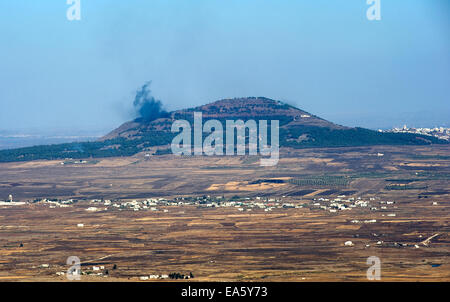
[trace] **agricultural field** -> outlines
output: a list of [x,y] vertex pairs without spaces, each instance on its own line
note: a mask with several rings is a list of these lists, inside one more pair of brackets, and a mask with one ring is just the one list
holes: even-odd
[[144,276],[192,276],[191,281],[366,281],[367,258],[374,255],[381,259],[382,281],[450,281],[450,239],[449,234],[450,208],[450,150],[448,146],[378,146],[316,149],[283,149],[276,167],[260,167],[258,157],[176,157],[172,155],[118,157],[81,161],[41,161],[0,163],[0,199],[5,201],[12,195],[13,203],[0,202],[0,281],[67,281],[67,258],[74,255],[81,260],[82,281],[161,281],[161,277],[150,279]]

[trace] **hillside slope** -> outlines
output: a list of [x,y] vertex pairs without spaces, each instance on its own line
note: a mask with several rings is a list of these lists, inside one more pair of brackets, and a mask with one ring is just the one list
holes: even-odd
[[106,140],[121,137],[132,139],[140,136],[144,133],[151,131],[169,131],[174,120],[178,119],[193,120],[193,112],[202,112],[203,119],[234,120],[240,119],[245,120],[253,119],[258,120],[262,119],[271,120],[280,120],[281,127],[306,126],[323,127],[333,129],[346,129],[346,127],[340,126],[325,120],[299,109],[281,102],[262,97],[252,97],[248,98],[225,99],[198,107],[174,111],[169,113],[170,117],[157,119],[150,122],[144,122],[139,119],[125,123],[101,139]]
[[194,112],[202,112],[204,122],[209,119],[217,119],[221,121],[241,119],[245,121],[250,119],[259,120],[280,120],[280,147],[304,148],[311,147],[330,147],[380,145],[413,145],[444,144],[449,143],[434,137],[405,133],[384,133],[362,128],[350,128],[335,124],[290,105],[274,100],[262,97],[251,97],[220,100],[203,106],[170,112],[164,117],[149,121],[138,119],[125,123],[96,142],[74,143],[32,147],[0,151],[0,162],[33,160],[38,159],[57,159],[72,158],[76,159],[94,157],[129,156],[144,151],[154,152],[156,146],[160,149],[156,154],[170,152],[169,147],[174,135],[170,130],[173,122],[178,119],[184,119],[192,122]]

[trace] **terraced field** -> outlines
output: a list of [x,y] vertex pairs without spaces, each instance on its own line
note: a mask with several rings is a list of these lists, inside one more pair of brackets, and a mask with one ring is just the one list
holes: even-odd
[[[381,259],[382,280],[413,281],[450,281],[450,239],[449,234],[450,196],[449,177],[450,173],[449,148],[444,146],[402,147],[375,147],[295,150],[283,150],[278,167],[259,167],[259,161],[248,157],[176,157],[169,155],[146,158],[143,153],[132,157],[102,159],[81,164],[62,165],[60,161],[42,161],[0,164],[0,199],[7,199],[11,193],[16,201],[25,201],[25,205],[0,205],[0,280],[17,281],[67,281],[66,277],[56,273],[68,271],[67,258],[76,255],[81,261],[84,281],[138,281],[140,276],[176,273],[193,274],[194,280],[209,281],[365,281],[368,267],[366,260],[371,255]],[[173,198],[204,195],[221,196],[226,199],[260,199],[268,204],[272,198],[297,207],[281,207],[266,211],[260,207],[248,211],[234,207],[201,207],[192,205],[162,206],[156,211],[145,210],[139,211],[109,207],[91,211],[91,199],[110,199],[114,203],[157,197]],[[371,200],[369,207],[356,207],[346,211],[331,212],[313,205],[321,199],[334,199],[344,195],[348,198]],[[32,201],[39,198],[56,199],[78,199],[77,203],[64,207]],[[405,190],[389,190],[386,186],[408,185]],[[93,266],[103,266],[102,275],[96,275]],[[351,241],[353,245],[345,246],[346,241]],[[388,205],[380,201],[396,202]],[[375,156],[379,151],[384,157]]]

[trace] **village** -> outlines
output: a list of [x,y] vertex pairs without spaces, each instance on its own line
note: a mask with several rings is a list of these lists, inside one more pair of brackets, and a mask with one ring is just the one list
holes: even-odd
[[[334,248],[345,250],[349,253],[369,251],[374,252],[382,248],[384,252],[394,249],[401,253],[411,253],[429,250],[431,241],[435,242],[442,233],[436,232],[421,232],[410,235],[417,238],[393,236],[386,227],[399,219],[404,219],[405,211],[401,204],[392,198],[387,199],[371,194],[367,196],[363,194],[320,196],[274,196],[232,196],[216,195],[157,197],[137,199],[79,199],[37,198],[32,200],[16,202],[10,194],[7,200],[0,202],[1,208],[24,210],[33,209],[42,213],[55,211],[55,217],[68,211],[75,214],[68,225],[63,228],[72,233],[75,238],[96,232],[109,232],[112,226],[104,228],[105,218],[111,214],[129,221],[137,230],[141,230],[138,224],[160,226],[160,231],[178,234],[186,232],[195,232],[199,226],[208,228],[209,215],[214,227],[221,226],[222,231],[236,236],[248,222],[236,227],[238,221],[261,221],[261,228],[275,218],[281,221],[292,218],[292,224],[283,226],[287,237],[292,227],[297,231],[318,232],[315,226],[331,224],[330,232],[334,232],[334,226],[339,226],[333,236],[335,243]],[[83,280],[114,280],[119,276],[137,281],[157,281],[186,280],[205,275],[194,266],[182,265],[138,268],[124,263],[121,257],[113,256],[113,252],[105,255],[82,256],[83,260],[75,270],[54,260],[44,258],[29,268],[43,276],[52,276],[61,280],[76,278]],[[160,258],[166,253],[166,249],[153,247],[145,252]],[[16,243],[19,251],[30,248],[32,241],[21,240]],[[204,260],[206,266],[216,266],[217,254]],[[440,208],[441,203],[429,200],[426,206],[436,209]],[[166,243],[164,239],[158,239],[151,244]],[[216,224],[217,215],[221,215],[222,222]],[[195,212],[204,222],[199,225]],[[181,218],[186,224],[173,223]],[[442,264],[433,262],[431,267],[438,267]],[[299,227],[306,222],[308,227]],[[190,236],[183,240],[192,240]],[[173,222],[165,224],[168,219]],[[216,239],[211,242],[221,242]]]
[[442,139],[448,141],[450,140],[450,128],[441,127],[429,128],[421,128],[407,127],[407,125],[405,125],[401,128],[395,128],[388,130],[379,130],[379,132],[402,133],[406,133],[419,134],[437,137],[437,138]]
[[[250,212],[254,210],[261,210],[268,212],[276,209],[303,208],[308,208],[312,210],[323,210],[332,213],[351,210],[354,208],[363,208],[372,211],[381,211],[386,212],[396,210],[395,201],[381,200],[377,197],[371,197],[367,198],[359,197],[348,197],[344,195],[340,195],[334,198],[305,198],[299,199],[287,196],[277,197],[261,197],[257,196],[253,198],[236,196],[231,197],[206,195],[202,196],[194,196],[167,198],[149,198],[141,200],[135,200],[127,201],[119,199],[112,200],[106,199],[94,199],[90,200],[43,198],[37,198],[32,201],[22,202],[14,202],[10,194],[8,201],[0,201],[0,206],[8,206],[31,204],[41,204],[46,205],[50,208],[58,208],[70,207],[76,204],[90,204],[85,210],[89,212],[108,211],[134,211],[169,212],[171,207],[195,206],[199,208],[218,208],[223,207],[234,208],[238,211],[243,212]],[[395,217],[395,213],[386,213],[385,216]]]
[[[402,190],[367,194],[353,190],[343,189],[316,189],[297,191],[283,194],[254,192],[250,194],[241,192],[210,194],[159,196],[135,198],[111,198],[65,197],[16,198],[10,193],[0,204],[0,208],[20,213],[26,211],[52,214],[56,217],[72,212],[69,224],[63,223],[65,232],[71,232],[73,238],[95,234],[122,232],[124,226],[132,228],[140,236],[148,237],[154,226],[160,228],[151,238],[158,238],[162,233],[169,237],[178,235],[182,242],[190,242],[192,237],[181,235],[190,232],[196,236],[202,236],[215,228],[231,236],[241,236],[247,232],[255,232],[255,241],[260,235],[251,226],[258,220],[260,230],[266,229],[267,224],[286,221],[283,232],[272,238],[291,236],[290,230],[301,232],[302,236],[311,236],[321,230],[327,230],[327,237],[333,238],[333,248],[350,254],[380,251],[386,252],[395,250],[401,253],[424,253],[430,250],[430,243],[440,241],[443,233],[433,229],[412,233],[408,231],[412,222],[408,222],[410,213],[401,196]],[[184,265],[137,268],[140,266],[124,265],[124,261],[119,257],[107,259],[114,253],[105,252],[104,255],[92,253],[92,257],[79,254],[83,260],[75,273],[66,269],[70,266],[62,264],[60,259],[40,259],[29,268],[37,274],[65,280],[71,277],[79,277],[83,280],[114,280],[118,277],[139,281],[157,281],[184,280],[204,277],[205,271],[193,265]],[[438,213],[443,204],[439,198],[431,198],[416,205],[427,211]],[[164,258],[165,249],[161,247],[148,250],[147,243],[139,243],[138,249],[164,259],[175,259],[173,255],[169,258]],[[29,248],[33,242],[25,238],[13,243],[19,252]],[[205,267],[216,265],[218,253],[203,260]],[[172,239],[152,239],[152,244],[176,245]],[[393,233],[390,226],[395,224],[407,235],[398,236]],[[220,248],[222,240],[214,239],[210,243]],[[126,242],[132,240],[121,234],[118,240]],[[120,228],[116,229],[116,219],[123,220]],[[427,228],[426,224],[417,224],[416,229]],[[439,267],[440,262],[431,262],[432,267]],[[59,244],[65,245],[65,237],[61,237]],[[10,226],[6,224],[2,228],[9,230]],[[112,224],[109,217],[116,217]],[[314,244],[314,239],[308,237],[311,243]],[[200,229],[206,232],[196,233]],[[115,248],[108,246],[106,250]]]

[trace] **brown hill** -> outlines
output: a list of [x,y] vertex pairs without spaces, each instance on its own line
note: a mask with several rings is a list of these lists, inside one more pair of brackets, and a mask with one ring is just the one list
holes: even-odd
[[242,98],[226,99],[193,108],[178,110],[169,113],[170,118],[160,118],[150,122],[146,122],[138,119],[125,123],[105,136],[101,140],[113,139],[119,137],[127,138],[140,137],[142,133],[153,131],[169,131],[174,120],[179,119],[192,119],[194,112],[202,112],[203,119],[240,119],[244,120],[255,119],[275,119],[282,120],[281,127],[285,128],[303,126],[307,126],[320,127],[332,129],[347,129],[347,128],[333,123],[295,107],[282,102],[262,97],[250,97],[246,98]]

